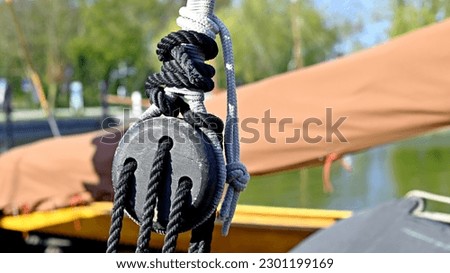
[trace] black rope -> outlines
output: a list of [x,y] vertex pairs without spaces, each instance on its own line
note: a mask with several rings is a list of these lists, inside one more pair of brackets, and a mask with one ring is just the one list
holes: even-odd
[[150,75],[145,83],[146,93],[149,98],[161,111],[166,116],[177,116],[180,101],[173,101],[165,95],[164,87],[168,87],[185,88],[199,92],[207,92],[214,89],[214,83],[212,79],[215,73],[214,68],[203,61],[199,54],[203,54],[205,61],[214,58],[218,53],[218,48],[216,42],[207,35],[193,31],[185,31],[183,30],[171,33],[160,41],[157,46],[157,53],[159,60],[163,62],[161,72]]
[[[218,48],[216,42],[207,35],[193,31],[179,30],[181,31],[171,33],[160,41],[157,46],[157,53],[159,60],[163,62],[161,72],[150,75],[145,83],[146,93],[152,103],[156,105],[165,116],[178,116],[180,110],[186,122],[187,122],[195,128],[203,127],[214,131],[217,135],[221,143],[224,125],[221,119],[209,113],[198,113],[191,111],[188,104],[179,97],[175,99],[167,97],[164,90],[165,87],[187,88],[195,92],[206,92],[211,91],[214,87],[214,83],[212,79],[215,73],[214,68],[206,63],[200,58],[198,58],[198,54],[203,54],[205,61],[214,58],[218,53]],[[192,46],[197,47],[196,51],[190,49]]]
[[[193,31],[186,31],[182,30],[170,34],[162,39],[157,48],[158,59],[163,62],[160,73],[151,74],[145,83],[146,93],[152,103],[156,105],[165,116],[178,116],[181,111],[186,122],[196,128],[205,128],[214,131],[222,144],[222,133],[224,126],[221,119],[211,114],[198,113],[191,111],[188,104],[180,97],[169,97],[165,94],[164,87],[186,88],[198,92],[207,92],[213,90],[214,86],[213,78],[215,71],[213,67],[204,61],[214,58],[218,53],[217,43],[207,35]],[[155,206],[161,206],[168,199],[161,190],[164,177],[170,165],[170,151],[174,142],[168,137],[163,137],[159,142],[152,167],[143,212],[142,221],[140,228],[136,252],[147,252],[152,229],[162,233],[167,222],[166,235],[162,252],[174,252],[179,232],[187,220],[192,200],[191,194],[192,182],[190,178],[186,177],[181,178],[170,210],[168,224],[166,219],[160,219],[160,212],[158,207],[158,222],[153,223]],[[128,192],[128,180],[132,178],[137,166],[136,161],[133,166],[129,161],[125,163],[120,176],[115,198],[110,235],[107,252],[115,252],[120,238],[120,233]],[[190,249],[194,252],[209,252],[214,225],[215,213],[204,223],[192,231],[192,237]]]
[[222,120],[218,117],[212,114],[208,113],[200,113],[194,112],[189,109],[187,111],[183,111],[181,108],[183,116],[185,121],[195,128],[203,127],[213,131],[216,135],[221,145],[223,144],[223,137],[222,133],[224,128],[224,124]]
[[175,252],[178,235],[183,224],[183,215],[185,218],[192,201],[191,193],[190,191],[193,185],[192,180],[188,177],[181,177],[176,192],[175,198],[172,204],[170,213],[169,217],[169,221],[162,251],[164,253],[170,253]]
[[204,53],[206,61],[212,59],[216,57],[218,53],[218,48],[216,43],[213,39],[206,35],[198,32],[192,31],[181,30],[179,31],[170,33],[170,34],[163,38],[157,46],[157,50],[156,52],[160,61],[166,61],[171,59],[171,51],[175,46],[183,44],[192,44],[198,46],[200,50]]
[[170,163],[170,151],[173,146],[173,140],[169,137],[162,137],[159,141],[152,167],[146,196],[143,211],[142,221],[140,224],[139,236],[136,251],[137,253],[144,252],[148,252],[148,246],[150,241],[154,215],[154,211],[157,199],[158,189],[164,180],[164,170],[168,163]]
[[214,228],[214,224],[216,217],[216,213],[213,213],[208,219],[208,220],[198,227],[193,229],[192,231],[189,249],[189,253],[207,253],[211,252],[211,248],[212,236]]
[[113,253],[117,252],[117,248],[120,240],[120,235],[122,227],[122,222],[124,214],[128,192],[128,188],[131,181],[134,177],[134,173],[137,168],[137,162],[132,159],[127,159],[124,164],[123,168],[120,175],[118,185],[115,193],[114,200],[114,205],[112,211],[112,217],[110,229],[109,236],[107,243],[107,253]]

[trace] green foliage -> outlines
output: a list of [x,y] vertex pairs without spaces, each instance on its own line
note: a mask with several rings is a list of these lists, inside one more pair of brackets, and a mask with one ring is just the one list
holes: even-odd
[[444,0],[393,0],[392,3],[394,13],[391,27],[389,31],[390,36],[393,37],[430,24],[434,23],[450,16],[450,1]]
[[[301,43],[303,62],[306,66],[323,61],[333,55],[333,49],[338,41],[340,27],[326,25],[325,20],[318,10],[308,1],[298,1],[298,8],[293,13],[290,1],[262,0],[242,0],[240,6],[234,6],[223,9],[218,12],[218,16],[223,20],[230,30],[233,40],[235,56],[237,80],[240,84],[248,83],[287,71],[292,58],[293,38],[291,21],[293,16],[300,18]],[[221,74],[223,74],[222,65],[218,65]],[[219,79],[219,84],[223,86],[223,79]]]
[[[22,24],[35,67],[41,76],[50,101],[63,106],[68,105],[68,94],[60,91],[67,90],[67,82],[80,79],[85,89],[85,106],[98,105],[99,101],[98,82],[105,80],[110,80],[109,92],[113,93],[119,84],[126,86],[129,91],[142,90],[145,79],[148,74],[159,70],[160,64],[157,59],[155,51],[157,42],[171,31],[179,29],[175,22],[180,7],[185,4],[185,0],[68,0],[64,1],[42,0],[38,1],[14,1],[14,5]],[[292,24],[292,18],[300,19],[302,63],[308,65],[323,61],[335,55],[333,49],[344,31],[343,26],[328,25],[320,12],[308,1],[298,1],[294,10],[291,1],[265,0],[244,0],[240,1],[216,0],[216,13],[230,29],[234,41],[237,79],[239,84],[249,83],[269,76],[287,71],[292,60],[294,42]],[[31,96],[20,93],[20,81],[26,77],[26,68],[6,3],[0,2],[0,23],[2,27],[0,34],[0,75],[13,82],[17,100],[23,99],[19,105],[25,105],[31,101]],[[121,80],[110,79],[111,73],[124,63],[134,68],[137,73]],[[220,86],[224,88],[224,78],[223,63],[219,57],[214,64],[218,71],[216,79]]]
[[[122,63],[125,63],[136,70],[138,73],[119,83],[127,86],[129,90],[142,90],[145,77],[150,70],[157,70],[157,60],[154,52],[155,46],[153,42],[153,36],[167,23],[169,18],[168,13],[170,4],[177,1],[148,1],[132,0],[128,1],[114,0],[99,0],[95,1],[86,1],[80,5],[82,28],[78,36],[74,38],[69,48],[71,59],[75,67],[75,77],[93,89],[96,89],[96,84],[101,80],[111,80],[110,73]],[[118,82],[111,81],[112,89],[117,86]]]
[[[76,6],[72,5],[70,1],[63,1],[41,0],[39,1],[15,1],[13,6],[26,39],[26,44],[29,50],[32,63],[34,68],[42,78],[46,90],[50,87],[59,85],[63,83],[65,79],[65,67],[69,65],[69,61],[66,50],[72,36],[77,29],[78,11]],[[21,80],[26,77],[26,69],[27,65],[23,59],[24,54],[23,49],[19,44],[17,33],[13,21],[10,10],[5,2],[0,4],[0,22],[3,31],[0,34],[1,43],[0,64],[0,75],[8,78],[15,92],[14,97],[14,103],[24,104],[30,107],[32,99],[31,94],[26,95],[19,92]]]

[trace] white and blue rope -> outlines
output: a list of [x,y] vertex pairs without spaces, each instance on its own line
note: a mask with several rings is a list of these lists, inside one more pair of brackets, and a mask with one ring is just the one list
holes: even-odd
[[[236,89],[233,52],[231,36],[226,26],[218,17],[214,15],[215,0],[188,0],[186,6],[180,9],[180,16],[177,20],[177,24],[184,30],[192,30],[203,33],[214,39],[219,32],[221,40],[225,67],[227,87],[227,115],[225,125],[224,141],[226,162],[226,181],[229,185],[223,201],[219,215],[219,219],[223,221],[222,235],[227,235],[230,227],[237,203],[240,192],[245,189],[250,177],[245,167],[240,160],[240,149]],[[199,103],[203,104],[203,98],[195,100]],[[201,109],[201,107],[190,105],[194,109]]]

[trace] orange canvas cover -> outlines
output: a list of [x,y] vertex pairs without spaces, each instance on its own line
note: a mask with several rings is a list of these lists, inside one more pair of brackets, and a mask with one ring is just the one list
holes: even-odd
[[112,159],[121,134],[117,133],[96,132],[43,140],[16,148],[0,156],[0,210],[5,214],[17,214],[40,210],[49,210],[62,207],[78,205],[88,203],[94,200],[112,200],[111,171]]
[[[450,125],[450,34],[450,21],[448,20],[393,40],[383,45],[336,60],[270,78],[257,83],[239,88],[239,110],[242,160],[252,174],[262,174],[321,163],[327,155],[337,156],[405,138]],[[17,211],[42,210],[101,199],[111,199],[111,162],[120,134],[116,134],[114,138],[108,137],[106,143],[99,141],[99,132],[48,140],[16,148],[0,156],[0,209],[9,214]],[[207,107],[210,112],[225,118],[226,101],[224,93],[207,101]]]
[[[242,160],[251,174],[262,174],[321,163],[327,155],[333,154],[337,156],[420,134],[438,128],[450,125],[450,20],[445,21],[400,37],[382,45],[336,60],[277,76],[239,88],[239,110]],[[225,93],[207,102],[207,108],[224,119],[226,107]],[[333,131],[333,126],[339,128]]]

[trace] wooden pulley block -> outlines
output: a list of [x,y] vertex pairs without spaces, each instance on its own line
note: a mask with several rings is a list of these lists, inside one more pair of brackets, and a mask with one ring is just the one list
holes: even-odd
[[127,214],[139,225],[142,221],[143,209],[147,192],[151,170],[160,139],[167,136],[173,140],[173,146],[170,152],[171,160],[168,165],[168,175],[165,176],[167,181],[158,181],[163,185],[157,203],[157,213],[155,213],[154,226],[159,232],[163,232],[168,221],[171,203],[173,202],[180,177],[188,176],[194,184],[191,190],[192,204],[189,215],[189,219],[185,219],[181,232],[186,231],[198,226],[214,212],[221,195],[221,187],[217,186],[218,169],[216,156],[213,145],[207,135],[199,129],[195,128],[182,119],[178,118],[161,116],[140,121],[129,129],[122,138],[119,144],[113,162],[112,171],[113,187],[117,188],[120,174],[126,159],[134,159],[137,163],[137,168],[135,172],[135,179],[133,185],[129,185],[130,190],[127,201],[126,210]]

